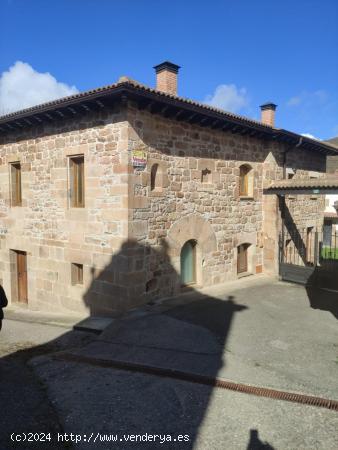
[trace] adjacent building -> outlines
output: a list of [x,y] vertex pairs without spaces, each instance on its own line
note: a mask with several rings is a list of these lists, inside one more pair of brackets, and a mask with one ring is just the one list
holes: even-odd
[[[332,234],[338,232],[338,194],[326,195],[325,221],[325,226],[324,228],[326,236],[326,240],[332,242]],[[330,174],[336,174],[338,177],[338,156],[328,156],[327,161],[327,172]],[[329,144],[337,148],[338,151],[338,137],[325,141]]]
[[[326,171],[326,156],[338,153],[331,145],[274,127],[276,105],[269,103],[262,105],[262,121],[255,121],[177,96],[178,65],[166,62],[155,67],[157,82],[155,90],[123,76],[114,84],[0,117],[0,277],[10,300],[38,310],[101,315],[112,315],[158,298],[172,296],[184,290],[213,285],[251,274],[268,273],[278,275],[281,223],[280,202],[275,195],[264,196],[264,190],[277,180],[322,177]],[[288,221],[297,229],[306,230],[323,227],[324,197],[299,195],[284,198]]]

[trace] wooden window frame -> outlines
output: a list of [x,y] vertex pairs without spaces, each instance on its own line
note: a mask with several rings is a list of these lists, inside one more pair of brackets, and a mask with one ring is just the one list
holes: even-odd
[[250,172],[254,169],[248,165],[244,164],[239,167],[240,174],[239,172],[239,197],[252,197],[253,193],[249,191],[254,187],[250,187],[249,184],[253,180],[250,180]]
[[22,180],[21,173],[22,175],[21,163],[18,161],[14,162],[10,162],[10,192],[11,206],[22,206]]
[[85,208],[85,187],[84,164],[84,155],[73,155],[69,157],[69,206],[72,208]]
[[83,264],[77,263],[71,263],[71,284],[74,285],[83,285]]

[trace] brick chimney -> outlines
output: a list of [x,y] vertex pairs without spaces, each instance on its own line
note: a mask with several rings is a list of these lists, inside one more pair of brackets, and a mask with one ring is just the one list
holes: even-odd
[[260,106],[261,110],[261,122],[266,125],[268,125],[274,127],[275,121],[275,112],[277,105],[271,102],[268,102]]
[[179,68],[181,67],[168,61],[166,61],[158,65],[154,66],[156,73],[156,89],[160,91],[164,92],[168,94],[177,95],[177,75]]

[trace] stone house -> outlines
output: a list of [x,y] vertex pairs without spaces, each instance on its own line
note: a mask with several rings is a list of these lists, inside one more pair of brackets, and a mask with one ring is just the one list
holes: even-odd
[[[0,277],[10,300],[37,310],[111,315],[153,300],[174,295],[184,289],[203,287],[262,272],[278,275],[278,242],[281,225],[279,204],[276,196],[264,196],[264,189],[274,181],[289,177],[302,178],[322,176],[326,170],[326,156],[337,152],[329,145],[274,127],[275,104],[262,104],[262,120],[256,121],[178,97],[177,92],[178,65],[166,62],[155,67],[158,76],[155,90],[123,76],[116,84],[50,102],[0,117]],[[289,214],[297,228],[316,227],[323,225],[323,199],[300,196],[286,200]]]

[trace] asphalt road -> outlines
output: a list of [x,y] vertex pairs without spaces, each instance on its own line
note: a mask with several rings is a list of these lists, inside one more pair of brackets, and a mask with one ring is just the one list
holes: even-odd
[[[215,449],[336,450],[338,446],[338,413],[326,409],[247,395],[182,381],[75,362],[57,360],[50,354],[62,350],[85,355],[160,365],[164,367],[175,367],[253,384],[337,398],[337,320],[327,302],[312,307],[304,289],[297,286],[266,281],[255,282],[248,280],[226,289],[222,288],[213,289],[208,296],[184,297],[148,307],[126,320],[116,321],[98,338],[92,334],[70,331],[61,327],[5,320],[0,336],[0,372],[1,376],[0,399],[2,418],[0,422],[0,450],[12,448],[24,449],[73,448],[77,450],[106,449]],[[51,433],[51,442],[36,444],[12,444],[9,440],[10,434],[24,431]],[[57,441],[58,434],[66,439]],[[112,443],[106,439],[119,439]]]
[[[5,320],[0,335],[0,401],[1,409],[0,432],[0,450],[6,450],[11,448],[30,449],[57,449],[70,448],[69,446],[53,441],[34,443],[37,432],[41,438],[63,432],[63,428],[60,423],[59,418],[47,394],[46,387],[31,369],[27,363],[32,357],[83,344],[93,336],[78,332],[68,334],[66,329],[59,327],[9,320]],[[33,433],[28,437],[33,439],[33,442],[15,442],[11,439],[24,439],[23,433]]]

